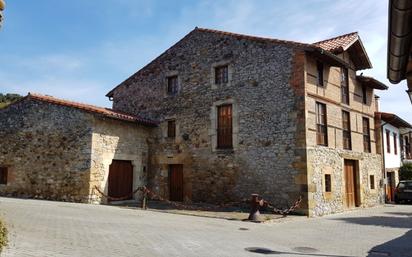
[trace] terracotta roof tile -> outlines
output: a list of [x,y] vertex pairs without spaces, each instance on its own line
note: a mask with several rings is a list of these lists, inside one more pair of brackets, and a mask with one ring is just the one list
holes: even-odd
[[318,46],[325,50],[329,51],[333,53],[341,52],[347,49],[354,41],[358,39],[358,34],[357,32],[354,32],[324,40],[314,43],[312,44]]
[[151,126],[157,126],[158,124],[157,122],[132,115],[120,112],[107,108],[100,107],[92,105],[75,102],[61,99],[50,96],[33,93],[29,93],[26,97],[28,99],[32,99],[63,106],[70,107],[78,109],[92,113],[97,114],[103,115],[107,117],[125,121],[134,122],[144,125]]

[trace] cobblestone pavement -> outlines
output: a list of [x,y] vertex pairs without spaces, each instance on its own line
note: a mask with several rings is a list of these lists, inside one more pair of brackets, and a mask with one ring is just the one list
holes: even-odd
[[375,208],[363,209],[320,218],[306,218],[292,219],[286,222],[267,224],[256,224],[252,223],[165,213],[98,205],[92,205],[6,198],[0,198],[0,216],[5,220],[10,232],[10,245],[2,252],[1,257],[20,256],[143,256],[147,257],[166,256],[198,257],[209,256],[230,257],[253,256],[384,256],[412,256],[412,205],[388,205]]

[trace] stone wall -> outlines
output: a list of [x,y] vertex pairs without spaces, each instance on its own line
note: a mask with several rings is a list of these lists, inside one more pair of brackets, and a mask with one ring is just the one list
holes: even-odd
[[[106,202],[106,199],[102,199],[100,194],[95,189],[96,185],[102,192],[108,193],[108,185],[109,167],[113,160],[122,160],[131,161],[133,166],[133,190],[139,186],[147,185],[148,148],[149,128],[128,122],[118,122],[120,121],[104,118],[95,118],[93,125],[92,144],[91,160],[90,189],[91,198],[90,201],[95,203]],[[136,200],[141,194],[134,195]]]
[[[233,36],[195,30],[144,68],[123,83],[113,91],[113,107],[117,110],[142,115],[162,122],[161,126],[153,131],[154,140],[150,147],[150,163],[149,174],[152,188],[168,198],[168,164],[183,164],[185,201],[225,202],[239,200],[253,193],[258,193],[279,206],[286,206],[300,195],[307,192],[306,168],[305,135],[303,70],[304,60],[303,53],[284,44],[278,44],[239,38]],[[213,109],[219,104],[227,102],[233,103],[236,110],[234,124],[234,150],[224,151],[215,149],[215,138]],[[213,67],[220,64],[229,64],[229,83],[222,85],[214,85]],[[179,93],[173,97],[166,94],[167,76],[171,74],[179,76]],[[166,120],[175,118],[177,126],[177,137],[173,139],[165,138]]]
[[[320,216],[344,211],[346,208],[344,165],[344,159],[353,160],[357,161],[357,179],[358,183],[357,187],[360,193],[359,199],[360,207],[368,207],[384,203],[384,198],[383,191],[381,187],[382,177],[381,165],[382,161],[380,155],[355,152],[318,146],[314,147],[308,149],[308,166],[309,188],[309,203],[311,216]],[[325,174],[331,174],[332,192],[325,192]],[[370,184],[370,175],[374,175],[375,183],[375,189],[371,189]]]
[[84,202],[88,201],[89,188],[91,143],[92,127],[92,116],[73,108],[63,107],[32,100],[23,100],[0,111],[0,166],[8,167],[8,185],[0,185],[0,191],[1,195],[7,195],[56,200]]

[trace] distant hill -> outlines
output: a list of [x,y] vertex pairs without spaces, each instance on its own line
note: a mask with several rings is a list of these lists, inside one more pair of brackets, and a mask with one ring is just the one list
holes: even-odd
[[0,93],[0,109],[5,107],[10,104],[22,98],[22,96],[17,94],[4,94]]

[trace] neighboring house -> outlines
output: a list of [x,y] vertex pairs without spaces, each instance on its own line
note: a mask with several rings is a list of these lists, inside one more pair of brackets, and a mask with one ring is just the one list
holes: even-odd
[[402,163],[412,163],[412,130],[409,126],[409,128],[402,128],[400,129],[401,143],[401,155]]
[[362,43],[357,33],[352,33],[313,44],[306,44],[196,28],[168,50],[111,91],[106,95],[112,100],[114,109],[160,121],[160,126],[152,131],[156,142],[151,148],[150,181],[152,187],[162,195],[172,200],[218,202],[235,201],[248,196],[252,193],[260,193],[264,198],[277,205],[284,205],[303,195],[302,211],[310,215],[322,215],[360,206],[371,206],[383,202],[381,157],[376,150],[374,117],[375,108],[374,89],[388,89],[385,85],[369,77],[356,75],[356,71],[372,67]]
[[[409,149],[410,149],[409,138],[404,132],[412,130],[412,125],[396,115],[391,113],[377,112],[375,116],[381,128],[382,147],[384,168],[386,183],[386,199],[389,203],[394,201],[394,191],[399,180],[399,169],[402,164],[402,160],[406,158],[410,158]],[[407,145],[407,151],[406,153],[404,145]],[[405,143],[403,143],[405,139]]]
[[107,94],[113,102],[113,110],[72,103],[44,96],[31,95],[1,111],[0,137],[7,139],[0,144],[3,153],[0,158],[0,166],[8,168],[10,178],[0,191],[39,196],[64,200],[69,196],[74,201],[101,202],[95,186],[113,196],[128,195],[138,185],[146,184],[161,196],[174,201],[220,203],[240,200],[255,192],[278,207],[289,205],[301,195],[303,200],[299,211],[311,216],[316,216],[380,204],[384,200],[382,160],[377,144],[380,134],[375,127],[374,114],[378,109],[373,91],[388,88],[371,77],[356,75],[356,71],[372,67],[358,34],[352,33],[312,44],[257,37],[206,29],[196,28],[173,46]]
[[96,192],[95,186],[101,187],[105,192],[115,196],[122,196],[127,193],[133,188],[146,184],[146,172],[148,159],[148,147],[147,140],[150,127],[156,126],[156,123],[133,116],[98,107],[58,99],[48,96],[31,94],[5,108],[0,110],[0,194],[5,195],[31,197],[46,199],[82,202],[101,202],[100,194]]

